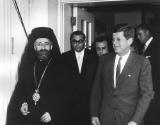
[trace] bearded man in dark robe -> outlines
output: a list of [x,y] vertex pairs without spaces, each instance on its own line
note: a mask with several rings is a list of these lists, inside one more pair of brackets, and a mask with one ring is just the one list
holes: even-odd
[[58,58],[61,56],[57,40],[54,33],[52,29],[47,27],[38,27],[33,29],[30,35],[23,55],[21,59],[21,62],[19,66],[18,77],[18,81],[8,106],[7,115],[7,121],[6,125],[54,125],[52,124],[58,125],[62,125],[66,124],[70,125],[71,117],[71,99],[72,95],[70,89],[71,91],[71,86],[66,84],[68,78],[66,74],[63,70],[58,62]]

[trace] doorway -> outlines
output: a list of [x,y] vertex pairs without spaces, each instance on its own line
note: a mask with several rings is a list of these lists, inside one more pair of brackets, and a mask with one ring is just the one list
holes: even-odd
[[[111,36],[112,30],[114,25],[120,23],[125,23],[136,26],[137,25],[141,23],[146,23],[152,26],[155,33],[156,35],[160,32],[157,26],[160,26],[160,17],[159,10],[160,6],[159,4],[160,2],[156,0],[150,0],[142,1],[144,0],[134,1],[123,1],[125,0],[119,1],[105,1],[100,0],[90,1],[86,2],[86,0],[76,1],[78,0],[62,0],[61,5],[63,6],[67,6],[71,9],[70,14],[72,15],[67,14],[67,11],[63,11],[64,13],[60,15],[68,15],[72,17],[73,15],[73,8],[77,8],[82,9],[91,14],[94,16],[94,27],[95,28],[91,29],[95,31],[92,31],[94,35],[91,42],[89,45],[94,41],[97,36],[105,34],[111,41]],[[62,36],[60,41],[62,41],[64,46],[64,51],[66,51],[65,46],[69,46],[69,42],[64,41],[64,38],[66,41],[67,36],[65,36],[67,32],[68,37],[68,39],[70,34],[74,29],[73,27],[70,23],[70,30],[64,26],[65,27],[60,30],[60,32],[63,32],[63,36]],[[69,22],[73,22],[70,20],[65,20],[67,19],[63,18],[64,22],[64,25],[67,21]]]

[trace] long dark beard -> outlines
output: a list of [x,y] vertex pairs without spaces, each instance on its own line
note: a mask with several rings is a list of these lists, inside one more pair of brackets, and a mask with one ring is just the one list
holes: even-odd
[[51,51],[49,50],[50,51],[46,50],[41,50],[36,52],[37,56],[37,57],[40,61],[44,61],[48,60],[51,56]]

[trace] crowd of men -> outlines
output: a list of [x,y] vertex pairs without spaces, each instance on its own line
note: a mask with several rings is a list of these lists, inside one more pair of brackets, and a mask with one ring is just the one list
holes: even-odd
[[[86,35],[81,31],[74,31],[70,37],[71,50],[61,54],[56,37],[52,29],[48,27],[40,27],[34,28],[29,36],[28,43],[22,56],[18,72],[18,81],[8,106],[6,125],[92,125],[152,125],[160,124],[159,114],[160,115],[160,76],[160,57],[158,56],[160,49],[159,40],[153,36],[149,27],[145,24],[138,25],[136,28],[125,24],[119,24],[114,27],[112,35],[112,42],[113,52],[110,51],[109,40],[104,36],[98,37],[93,43],[92,50],[86,49]],[[139,42],[143,47],[143,48],[136,46],[135,42]]]

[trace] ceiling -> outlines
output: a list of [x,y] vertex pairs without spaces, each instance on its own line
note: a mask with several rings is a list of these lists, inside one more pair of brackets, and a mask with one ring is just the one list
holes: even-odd
[[107,12],[115,10],[113,11],[126,11],[139,10],[143,10],[145,11],[150,10],[155,11],[159,13],[160,7],[160,0],[131,0],[129,1],[123,1],[119,2],[121,1],[116,2],[118,1],[106,2],[101,2],[85,3],[72,3],[72,6],[78,6],[78,7],[86,9],[86,10],[91,12],[94,11],[103,11],[103,12],[107,11]]
[[160,5],[160,0],[127,0],[117,1],[113,0],[115,1],[110,1],[96,2],[90,2],[86,3],[88,2],[82,3],[72,3],[73,6],[86,7],[86,6],[89,7],[95,6],[93,7],[98,6],[115,5],[119,5],[132,4],[141,4],[141,5],[145,4],[156,5]]

